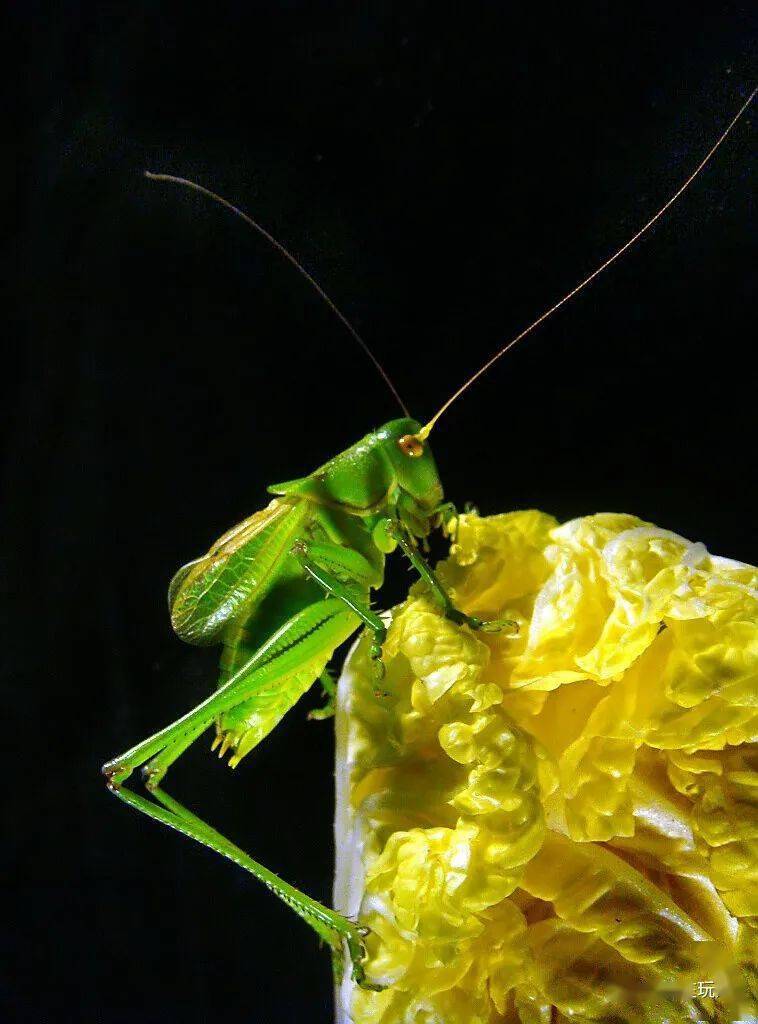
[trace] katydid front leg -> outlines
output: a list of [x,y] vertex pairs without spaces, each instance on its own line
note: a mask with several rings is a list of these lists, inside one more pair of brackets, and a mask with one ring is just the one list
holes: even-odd
[[423,580],[429,585],[442,608],[446,617],[455,623],[468,625],[472,629],[487,632],[498,632],[506,628],[518,626],[515,621],[506,619],[490,620],[482,620],[477,617],[468,615],[456,608],[448,594],[429,565],[411,541],[409,536],[399,520],[388,520],[387,532],[396,542]]
[[[215,693],[177,721],[103,766],[110,789],[128,804],[234,861],[263,883],[307,922],[330,947],[338,967],[344,943],[352,962],[352,976],[359,984],[367,985],[362,962],[365,955],[362,928],[285,882],[159,788],[159,784],[172,762],[223,713],[244,707],[251,722],[257,714],[268,722],[268,732],[320,674],[334,649],[353,633],[360,620],[339,601],[331,598],[313,603],[292,617]],[[144,766],[147,789],[159,803],[133,792],[123,785],[135,769]],[[232,761],[243,755],[236,747]],[[274,706],[274,718],[267,717]]]

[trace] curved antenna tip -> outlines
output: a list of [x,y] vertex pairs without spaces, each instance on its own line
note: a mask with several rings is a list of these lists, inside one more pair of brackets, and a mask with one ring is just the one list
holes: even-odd
[[143,176],[150,180],[167,182],[189,188],[225,208],[240,218],[262,237],[302,275],[346,329],[372,362],[406,417],[410,416],[409,411],[399,394],[389,375],[371,349],[340,310],[314,278],[284,246],[260,224],[250,216],[217,193],[187,178],[165,173],[156,173],[146,169]]
[[458,398],[465,392],[497,361],[565,304],[584,289],[635,244],[666,212],[688,188],[706,166],[751,104],[758,92],[758,87],[755,87],[718,138],[694,170],[673,194],[647,221],[641,228],[609,257],[572,289],[550,307],[500,349],[447,400],[417,436],[423,441],[429,434],[437,421]]

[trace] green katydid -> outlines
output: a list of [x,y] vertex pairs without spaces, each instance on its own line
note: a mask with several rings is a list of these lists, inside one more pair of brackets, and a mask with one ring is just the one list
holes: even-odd
[[[333,694],[327,665],[335,650],[362,625],[371,633],[370,652],[379,682],[386,621],[371,608],[370,593],[382,585],[386,555],[400,547],[447,615],[462,628],[494,630],[508,627],[507,621],[484,622],[457,610],[419,550],[419,543],[455,513],[446,500],[427,438],[441,414],[491,365],[616,260],[656,222],[704,168],[754,98],[755,90],[691,175],[644,226],[600,266],[500,350],[450,398],[425,426],[410,417],[386,374],[342,314],[300,264],[257,223],[221,197],[189,181],[168,175],[148,175],[191,187],[232,210],[272,243],[309,281],[372,358],[402,406],[405,415],[380,427],[309,475],[268,489],[274,496],[269,505],[223,535],[204,556],[181,568],[169,585],[171,622],[179,637],[192,644],[222,644],[220,679],[214,693],[180,718],[103,766],[109,788],[127,803],[231,859],[250,872],[300,915],[330,947],[338,970],[346,949],[355,981],[365,985],[363,928],[289,885],[172,798],[160,787],[167,770],[201,734],[213,726],[220,757],[229,752],[233,768],[263,739],[317,679]],[[142,768],[148,797],[123,785],[136,768]]]

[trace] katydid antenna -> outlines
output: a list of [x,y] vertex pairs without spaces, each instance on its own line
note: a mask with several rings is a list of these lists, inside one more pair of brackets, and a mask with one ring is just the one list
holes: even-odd
[[370,359],[385,382],[406,416],[411,415],[388,374],[368,345],[359,335],[350,322],[313,277],[289,251],[272,235],[264,227],[243,211],[218,194],[195,182],[185,178],[169,174],[145,171],[144,175],[148,180],[166,182],[186,187],[206,197],[230,211],[239,217],[274,247],[307,281],[341,322]]
[[491,366],[566,303],[580,292],[638,241],[667,211],[698,176],[715,154],[752,102],[758,90],[756,87],[752,92],[720,136],[695,169],[678,189],[641,228],[607,259],[577,285],[543,313],[499,350],[448,399],[427,423],[417,435],[417,439],[422,442],[428,437],[437,422],[452,404],[488,370]]

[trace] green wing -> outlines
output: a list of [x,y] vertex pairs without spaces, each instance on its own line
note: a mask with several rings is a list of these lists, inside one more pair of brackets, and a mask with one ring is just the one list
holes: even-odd
[[204,556],[182,567],[173,578],[169,588],[169,602],[172,625],[177,634],[186,642],[203,645],[215,642],[226,625],[260,600],[276,578],[277,570],[311,513],[308,500],[287,500],[275,499],[266,508],[255,513],[222,536]]

